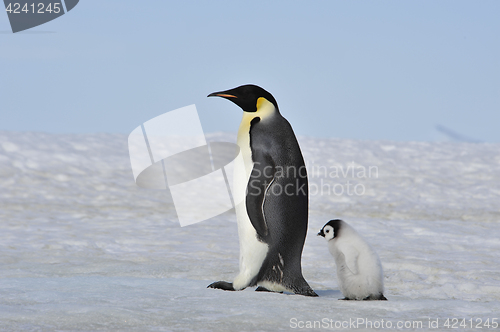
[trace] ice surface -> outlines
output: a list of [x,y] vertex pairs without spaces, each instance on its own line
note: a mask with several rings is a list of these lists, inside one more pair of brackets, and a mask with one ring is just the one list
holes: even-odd
[[[302,321],[365,319],[375,321],[422,321],[425,328],[430,320],[438,319],[442,329],[446,318],[499,318],[500,306],[500,144],[492,144],[369,141],[299,138],[308,169],[311,187],[309,230],[303,254],[303,274],[321,297],[309,298],[292,295],[255,292],[251,288],[240,292],[226,292],[205,287],[214,280],[232,280],[238,271],[238,242],[234,211],[230,211],[208,221],[181,228],[168,191],[140,189],[134,183],[127,148],[127,136],[106,134],[76,135],[0,132],[0,330],[215,330],[220,331],[287,330],[292,327],[291,319]],[[337,287],[334,264],[323,238],[315,236],[320,228],[331,218],[342,218],[351,224],[377,251],[384,267],[387,302],[360,302],[338,301],[341,295]],[[208,141],[234,141],[234,135],[219,133],[207,136]]]

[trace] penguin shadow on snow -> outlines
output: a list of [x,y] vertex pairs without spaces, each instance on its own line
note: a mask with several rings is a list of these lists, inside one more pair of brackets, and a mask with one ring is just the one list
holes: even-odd
[[[318,297],[323,298],[333,298],[341,300],[343,300],[341,291],[340,290],[332,289],[326,289],[322,290],[314,290]],[[254,291],[260,292],[264,292],[277,294],[292,295],[297,295],[293,293],[285,291],[283,292],[275,292],[267,290],[266,289],[261,287],[256,287],[258,288]]]
[[342,294],[340,290],[315,290],[316,294],[318,294],[319,297],[338,298],[342,296]]

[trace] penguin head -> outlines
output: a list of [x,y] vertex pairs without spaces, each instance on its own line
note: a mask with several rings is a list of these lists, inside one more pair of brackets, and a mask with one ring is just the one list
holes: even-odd
[[317,235],[322,236],[326,239],[325,240],[329,241],[335,238],[339,235],[339,231],[342,223],[344,221],[337,219],[333,220],[330,220],[327,224],[326,223]]
[[278,106],[276,101],[272,95],[268,92],[262,88],[258,86],[249,84],[250,85],[243,85],[229,90],[211,93],[207,97],[216,96],[221,97],[229,100],[233,102],[240,107],[243,111],[248,112],[257,112],[260,106],[266,101],[273,104],[275,109],[278,110]]

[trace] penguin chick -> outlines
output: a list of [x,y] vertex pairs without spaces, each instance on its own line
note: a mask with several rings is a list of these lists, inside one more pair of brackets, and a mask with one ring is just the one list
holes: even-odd
[[383,271],[379,257],[370,245],[350,226],[346,222],[337,219],[331,220],[319,231],[318,236],[323,236],[328,243],[328,247],[331,254],[334,257],[337,269],[338,282],[341,292],[345,296],[344,300],[387,300],[383,294],[384,289],[383,282]]

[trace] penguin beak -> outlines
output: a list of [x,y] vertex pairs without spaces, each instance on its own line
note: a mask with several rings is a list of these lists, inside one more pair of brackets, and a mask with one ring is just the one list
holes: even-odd
[[325,236],[323,230],[322,230],[316,235],[319,236],[323,236],[324,237]]
[[219,96],[217,97],[230,98],[237,98],[236,96],[222,92],[215,92],[210,94],[206,97]]

